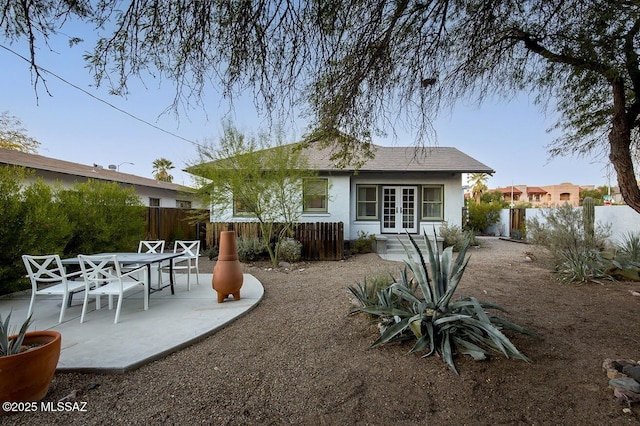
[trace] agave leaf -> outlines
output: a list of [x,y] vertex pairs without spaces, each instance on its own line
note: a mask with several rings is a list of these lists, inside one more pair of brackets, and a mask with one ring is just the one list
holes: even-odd
[[[407,233],[408,236],[412,244],[413,248],[408,247],[401,241],[400,241],[410,261],[405,260],[405,263],[417,281],[417,283],[421,289],[424,296],[428,301],[434,300],[434,295],[431,286],[431,280],[427,271],[423,256],[417,245],[411,235]],[[420,261],[419,263],[413,259],[413,254],[414,250],[418,254]]]
[[488,353],[478,346],[473,343],[459,337],[455,336],[454,335],[453,339],[459,352],[471,356],[475,361],[479,361],[486,360]]
[[469,258],[467,258],[461,265],[460,269],[456,270],[450,281],[449,286],[446,293],[438,303],[440,309],[446,308],[453,296],[461,279],[468,262]]
[[474,318],[467,318],[462,321],[474,323],[486,331],[489,340],[508,358],[512,358],[521,359],[530,362],[530,360],[516,348],[510,340],[499,330],[491,324],[487,324],[481,323]]
[[418,319],[413,321],[409,324],[412,332],[413,332],[417,339],[421,339],[423,337],[421,329],[422,319]]
[[445,332],[444,337],[441,341],[441,349],[440,351],[444,361],[449,365],[450,369],[456,373],[459,374],[455,366],[453,359],[453,352],[451,343],[450,334]]
[[438,293],[437,297],[439,301],[445,294],[449,286],[449,277],[451,269],[450,269],[452,261],[453,253],[453,247],[447,247],[442,253],[440,269],[440,275],[437,280],[438,286]]
[[376,306],[361,307],[359,311],[371,314],[381,316],[398,316],[403,318],[412,316],[413,312],[408,311],[397,308],[392,307]]
[[370,347],[375,347],[388,342],[399,334],[405,331],[408,326],[410,322],[416,319],[415,315],[414,317],[409,318],[405,318],[389,327],[384,331],[381,335]]
[[503,318],[495,316],[491,316],[491,322],[495,324],[496,323],[505,328],[511,330],[536,338],[541,338],[538,334],[523,327],[511,322]]
[[419,351],[423,351],[430,347],[431,341],[430,337],[427,335],[423,335],[423,336],[419,338],[409,352],[410,353],[418,352]]

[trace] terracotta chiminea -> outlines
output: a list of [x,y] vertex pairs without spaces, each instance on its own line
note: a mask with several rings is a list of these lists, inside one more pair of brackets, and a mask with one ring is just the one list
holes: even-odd
[[218,303],[222,303],[227,296],[232,295],[236,301],[240,299],[240,289],[243,284],[243,275],[242,268],[238,259],[236,240],[236,235],[234,231],[222,231],[220,235],[218,259],[214,268],[213,273],[212,285],[217,294],[217,299]]

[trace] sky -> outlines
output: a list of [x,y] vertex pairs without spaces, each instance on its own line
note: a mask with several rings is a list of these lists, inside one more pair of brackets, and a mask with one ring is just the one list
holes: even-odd
[[[211,89],[204,99],[206,114],[200,107],[183,112],[177,117],[172,113],[162,114],[173,100],[173,89],[169,81],[159,81],[147,78],[142,82],[131,80],[130,94],[125,98],[108,94],[106,88],[96,88],[90,73],[82,61],[82,53],[91,47],[85,43],[70,49],[66,44],[52,45],[52,50],[42,49],[37,53],[40,66],[64,79],[66,83],[51,75],[46,75],[48,92],[41,84],[35,90],[28,63],[2,47],[7,47],[23,56],[29,55],[26,46],[18,44],[10,45],[0,37],[0,110],[20,119],[27,135],[40,141],[39,155],[88,165],[115,166],[122,172],[153,178],[153,161],[160,158],[170,159],[176,168],[170,171],[176,184],[192,185],[192,178],[181,170],[198,159],[197,144],[219,139],[222,133],[222,120],[229,117],[242,132],[256,133],[265,129],[265,118],[258,116],[251,96],[238,100],[231,112],[220,94]],[[574,156],[549,158],[546,148],[555,137],[545,131],[554,124],[524,94],[509,102],[498,100],[480,106],[459,104],[451,111],[444,111],[434,123],[438,146],[453,146],[497,171],[487,182],[489,188],[517,185],[542,186],[568,182],[579,185],[604,185],[608,183],[606,162],[602,159],[579,158]],[[398,139],[374,139],[375,144],[396,146],[414,146],[414,139],[410,133],[400,133]],[[290,136],[297,139],[304,134],[304,123],[300,122]],[[611,185],[616,185],[615,176],[611,176]]]

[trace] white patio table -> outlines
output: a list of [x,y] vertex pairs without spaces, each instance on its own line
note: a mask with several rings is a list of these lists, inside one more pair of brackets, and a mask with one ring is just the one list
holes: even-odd
[[[116,255],[118,263],[123,267],[133,265],[145,265],[147,269],[148,288],[149,294],[163,289],[167,287],[171,287],[171,295],[175,294],[173,274],[173,259],[183,255],[183,253],[145,253],[123,252],[121,253],[99,253],[94,255]],[[157,263],[159,268],[165,261],[169,261],[169,283],[165,285],[160,281],[157,288],[152,288],[151,283],[151,269],[152,264]],[[74,265],[79,267],[79,259],[75,257],[60,260],[63,265]]]

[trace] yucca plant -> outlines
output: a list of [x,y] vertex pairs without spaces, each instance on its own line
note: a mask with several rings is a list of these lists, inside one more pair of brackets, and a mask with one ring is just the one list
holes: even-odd
[[14,334],[10,329],[9,325],[11,316],[11,312],[10,311],[3,323],[1,313],[0,316],[0,357],[12,355],[19,353],[22,349],[22,344],[27,330],[31,323],[31,316],[28,317],[21,327],[15,338],[9,340],[9,336]]
[[381,335],[371,347],[404,340],[416,340],[410,352],[426,351],[425,357],[438,353],[452,370],[457,373],[453,356],[458,353],[470,355],[476,360],[485,360],[491,350],[500,353],[507,357],[529,361],[501,331],[507,329],[530,335],[534,334],[515,324],[489,313],[484,309],[504,310],[496,305],[479,301],[474,297],[465,297],[454,301],[453,297],[470,258],[465,258],[469,243],[468,239],[461,245],[459,254],[454,260],[452,247],[446,248],[441,254],[433,249],[425,234],[424,238],[428,249],[430,273],[422,253],[410,234],[411,246],[404,246],[408,259],[399,280],[378,292],[376,303],[363,303],[356,311],[376,316],[380,324]]

